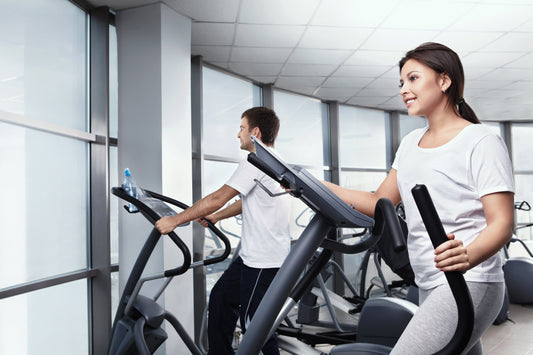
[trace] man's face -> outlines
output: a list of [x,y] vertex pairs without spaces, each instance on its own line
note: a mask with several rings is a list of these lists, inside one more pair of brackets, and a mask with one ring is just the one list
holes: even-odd
[[250,152],[254,152],[255,150],[254,144],[252,142],[250,138],[250,135],[252,135],[252,130],[250,130],[248,123],[247,117],[246,116],[241,119],[241,121],[240,128],[237,137],[239,138],[240,142],[240,149],[245,150]]

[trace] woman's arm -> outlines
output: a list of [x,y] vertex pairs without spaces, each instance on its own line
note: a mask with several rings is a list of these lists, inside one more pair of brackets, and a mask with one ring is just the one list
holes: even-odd
[[475,240],[466,247],[463,246],[462,241],[454,239],[454,234],[447,235],[451,240],[443,244],[435,249],[435,258],[436,266],[443,271],[452,271],[456,270],[465,272],[486,260],[500,250],[512,237],[514,221],[514,194],[510,192],[500,192],[483,196],[481,199],[487,223],[487,227],[477,236]]
[[393,203],[395,205],[401,201],[401,199],[397,183],[396,169],[391,169],[389,173],[385,179],[374,193],[365,191],[353,190],[341,187],[335,184],[328,182],[323,182],[328,188],[346,203],[353,206],[355,209],[369,216],[373,216],[376,204],[379,199],[384,197],[390,199]]

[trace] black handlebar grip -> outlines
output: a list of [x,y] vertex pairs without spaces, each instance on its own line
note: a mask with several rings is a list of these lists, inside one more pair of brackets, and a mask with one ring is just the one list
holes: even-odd
[[[468,287],[462,274],[458,271],[447,271],[445,275],[449,284],[458,308],[458,324],[454,335],[447,345],[440,351],[436,354],[459,354],[465,349],[470,339],[474,324],[474,310],[472,301]],[[447,241],[448,239],[429,193],[425,185],[417,185],[411,189],[411,191],[418,209],[432,242],[434,248]]]
[[387,227],[392,239],[394,250],[399,252],[406,248],[405,241],[395,208],[392,202],[386,198],[382,198],[377,201],[374,215],[375,225],[373,229],[373,234],[375,234],[375,229],[380,236]]

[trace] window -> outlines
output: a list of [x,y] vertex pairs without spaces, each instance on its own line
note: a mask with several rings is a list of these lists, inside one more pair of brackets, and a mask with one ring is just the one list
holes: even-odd
[[[88,133],[88,68],[87,31],[88,17],[85,11],[67,1],[27,0],[29,1],[0,3],[0,31],[11,35],[0,38],[0,167],[0,183],[4,186],[0,211],[3,217],[0,226],[0,293],[8,288],[13,290],[37,280],[53,280],[88,268],[89,212],[89,143],[91,139]],[[87,279],[80,279],[28,292],[21,291],[16,296],[0,298],[0,354],[67,354],[88,352],[88,296]],[[62,334],[61,341],[50,343],[49,339],[57,338],[57,332]]]
[[324,133],[324,127],[327,117],[325,113],[327,106],[318,100],[300,95],[292,94],[277,90],[274,90],[274,109],[280,120],[280,129],[276,143],[276,147],[280,154],[286,162],[293,164],[309,166],[320,168],[324,166],[324,145],[323,141]]
[[[533,124],[511,124],[512,148],[512,156],[515,179],[515,201],[526,201],[533,206],[533,191],[530,187],[533,186],[533,161],[530,157],[533,149],[533,142],[530,140],[533,135]],[[522,211],[520,210],[516,212],[516,218],[517,226],[532,223],[533,217],[533,211]],[[517,235],[522,239],[533,240],[532,228],[523,228],[517,230]]]

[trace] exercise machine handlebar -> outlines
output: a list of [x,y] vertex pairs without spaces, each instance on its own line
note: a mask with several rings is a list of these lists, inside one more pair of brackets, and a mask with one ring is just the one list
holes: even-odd
[[[474,310],[470,292],[462,274],[458,271],[447,271],[445,274],[458,308],[458,323],[455,333],[447,345],[440,351],[436,354],[459,354],[467,345],[471,336],[474,324]],[[449,240],[445,232],[429,193],[425,185],[417,184],[411,191],[418,209],[432,242],[434,248]]]

